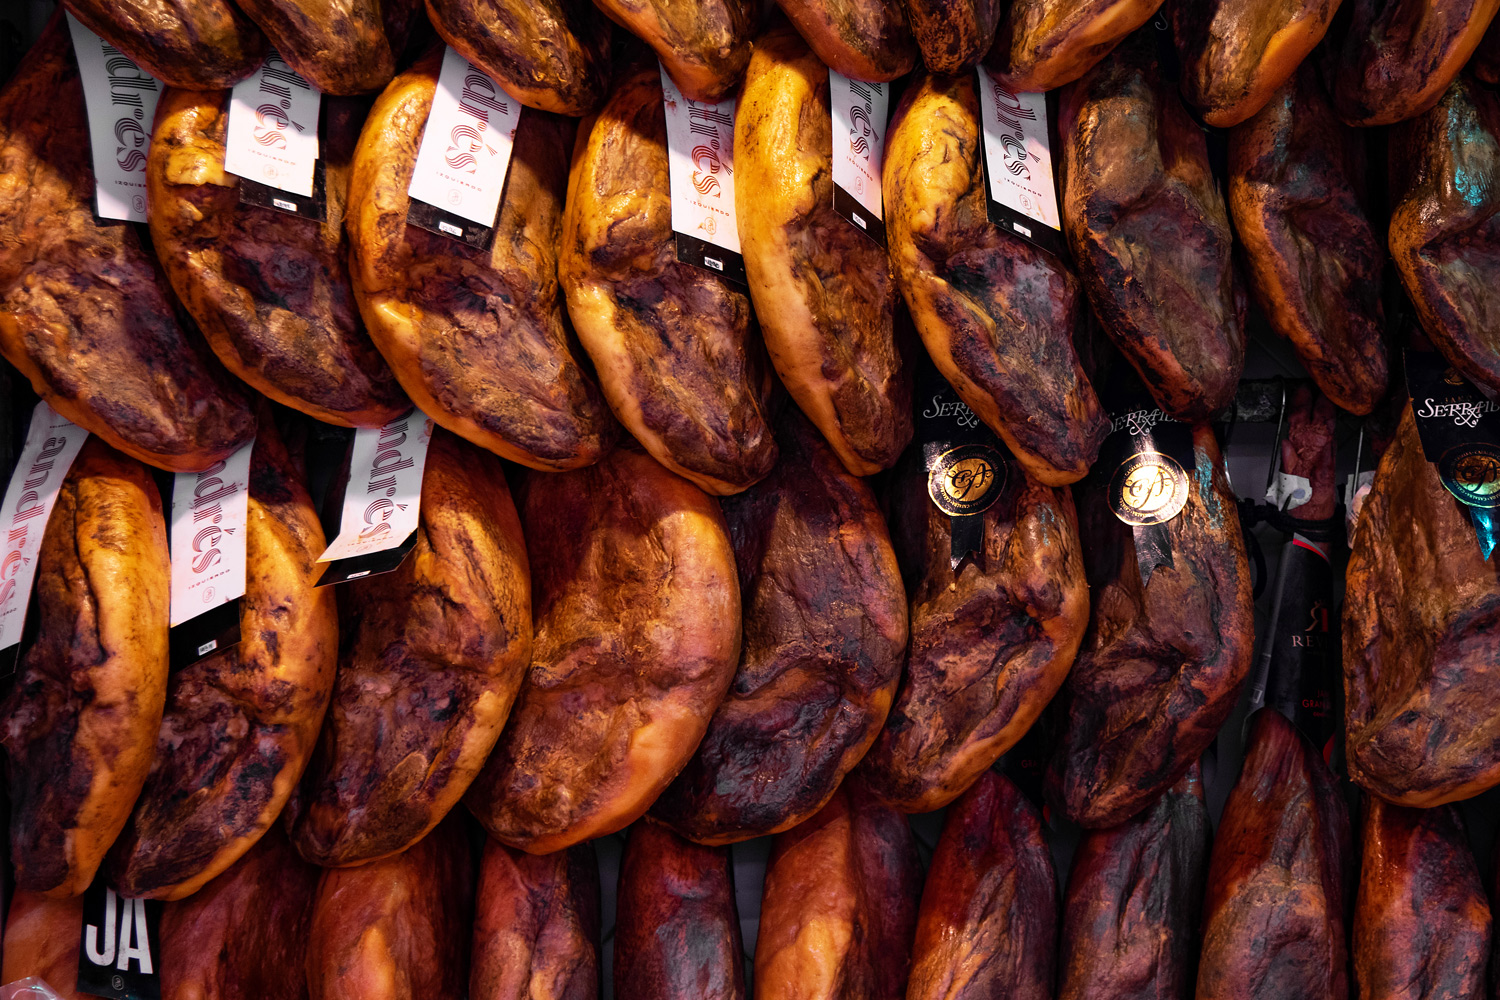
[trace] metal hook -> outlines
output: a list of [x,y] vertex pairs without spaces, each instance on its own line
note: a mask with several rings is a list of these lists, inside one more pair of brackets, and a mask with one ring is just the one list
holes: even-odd
[[1280,444],[1282,443],[1282,433],[1285,417],[1287,400],[1286,381],[1284,377],[1278,376],[1277,380],[1281,390],[1281,399],[1278,414],[1276,433],[1273,443],[1272,460],[1268,473],[1266,484],[1266,492],[1270,493],[1280,470],[1281,460]]

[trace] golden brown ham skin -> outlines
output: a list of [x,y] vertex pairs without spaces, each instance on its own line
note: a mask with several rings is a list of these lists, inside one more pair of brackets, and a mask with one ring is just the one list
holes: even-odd
[[1288,339],[1323,393],[1350,413],[1368,414],[1385,394],[1388,372],[1381,293],[1384,254],[1363,206],[1364,138],[1335,119],[1311,65],[1304,65],[1259,112],[1229,133],[1229,207],[1248,266],[1250,289],[1275,330]]
[[723,515],[713,499],[640,452],[619,448],[596,466],[563,474],[528,474],[521,490],[521,512],[531,556],[535,637],[531,667],[505,732],[466,801],[494,839],[533,853],[547,853],[622,829],[641,816],[691,758],[733,678],[740,651],[741,613],[735,561]]
[[1000,0],[904,0],[912,31],[927,69],[933,73],[956,75],[974,67],[991,48],[1002,13]]
[[1051,853],[1042,833],[1042,813],[1008,778],[988,770],[949,810],[926,877],[918,918],[906,1000],[983,1000],[999,996],[1023,1000],[1051,1000],[1059,900]]
[[31,612],[39,625],[35,640],[22,651],[14,686],[0,710],[9,769],[10,859],[19,889],[60,897],[78,895],[91,883],[105,853],[126,822],[151,768],[167,690],[170,564],[160,495],[146,468],[91,437],[80,452],[60,490],[42,540]]
[[905,994],[923,879],[915,840],[906,817],[843,787],[816,816],[774,838],[766,872],[754,964],[754,1000],[842,1000],[847,997],[900,1000]]
[[331,95],[352,95],[377,91],[391,80],[410,31],[421,9],[421,0],[235,0],[244,11],[264,31],[281,57],[319,92]]
[[700,844],[725,844],[788,829],[818,812],[865,753],[886,721],[907,645],[907,610],[899,567],[874,494],[864,482],[848,473],[802,415],[789,406],[777,425],[784,455],[772,475],[746,492],[721,502],[734,547],[743,609],[743,640],[738,672],[691,760],[653,807],[652,815]]
[[1184,509],[1163,526],[1174,565],[1158,565],[1143,586],[1131,528],[1120,521],[1106,504],[1106,484],[1096,479],[1078,492],[1080,529],[1092,602],[1089,628],[1064,689],[1065,728],[1049,772],[1050,793],[1074,822],[1091,829],[1115,827],[1140,811],[1181,778],[1209,745],[1234,706],[1251,661],[1254,638],[1251,580],[1234,497],[1212,429],[1206,423],[1193,430],[1195,461]]
[[471,848],[461,819],[455,815],[399,854],[357,867],[324,870],[317,889],[307,941],[306,968],[309,1000],[422,1000],[463,997],[469,978],[469,942],[474,890]]
[[593,845],[581,844],[547,855],[531,855],[488,839],[485,845],[479,874],[469,988],[469,1000],[598,1000],[600,985],[600,885]]
[[1195,764],[1181,780],[1141,813],[1115,828],[1085,832],[1073,856],[1064,902],[1058,960],[1058,1000],[1187,1000],[1193,996],[1199,934],[1199,918],[1212,835],[1199,766]]
[[610,78],[610,23],[589,0],[426,0],[426,10],[434,28],[449,45],[499,83],[504,90],[528,107],[573,116],[589,114],[604,101]]
[[318,514],[265,409],[251,460],[246,547],[246,591],[240,614],[241,642],[174,672],[168,683],[167,705],[149,775],[126,826],[112,848],[105,868],[111,884],[124,896],[179,899],[192,894],[242,856],[274,824],[301,777],[315,745],[333,687],[338,653],[337,609],[332,588],[314,588],[323,567],[316,562],[326,546]]
[[1197,110],[1207,124],[1219,127],[1236,126],[1261,110],[1323,38],[1342,0],[1175,0],[1169,7],[1174,38],[1182,65],[1181,91],[1186,102]]
[[1161,5],[1160,0],[1016,0],[1008,7],[985,62],[999,82],[1016,92],[1047,91],[1074,81],[1111,52],[1127,35],[1149,21]]
[[529,110],[521,113],[491,249],[485,252],[406,223],[409,187],[440,72],[444,49],[437,47],[396,78],[375,103],[358,142],[349,189],[348,225],[354,293],[371,336],[413,402],[446,429],[511,461],[544,470],[562,470],[592,463],[609,450],[619,432],[597,384],[580,364],[581,352],[567,325],[557,275],[560,232],[573,122]]
[[1208,876],[1196,995],[1201,1000],[1236,997],[1296,1000],[1343,1000],[1348,996],[1345,873],[1353,858],[1350,825],[1339,782],[1310,741],[1281,713],[1268,707],[1252,717],[1242,772],[1229,797],[1216,834]]
[[712,494],[728,495],[742,490],[767,475],[778,457],[763,401],[769,386],[747,296],[735,286],[699,267],[677,261],[671,218],[665,114],[658,66],[640,65],[622,75],[601,114],[580,126],[568,186],[559,272],[573,325],[596,367],[608,404],[624,426],[658,462]]
[[327,221],[320,224],[271,209],[239,204],[240,179],[224,170],[230,92],[168,89],[160,100],[146,171],[152,239],[158,256],[178,296],[225,367],[264,395],[323,421],[344,426],[381,426],[409,405],[393,375],[363,329],[348,278],[348,243],[343,226],[350,162],[364,114],[364,101],[329,99],[322,105],[320,155],[325,168]]
[[233,864],[191,896],[163,907],[160,950],[163,1000],[305,1000],[307,993],[305,957],[315,895],[321,872],[301,859],[279,827],[272,829]]
[[973,74],[950,78],[921,73],[909,84],[891,123],[883,177],[890,255],[896,279],[930,357],[960,397],[1002,440],[1028,473],[1047,485],[1065,485],[1084,477],[1108,431],[1108,420],[1078,358],[1072,341],[1086,320],[1086,305],[1077,279],[1057,258],[1003,231],[988,220],[982,164],[978,95]]
[[1432,344],[1468,379],[1491,391],[1500,389],[1500,272],[1494,247],[1500,239],[1500,191],[1490,180],[1500,169],[1500,100],[1489,89],[1462,78],[1450,86],[1435,108],[1392,130],[1390,141],[1392,211],[1389,232],[1390,252],[1403,285]]
[[1382,458],[1356,528],[1346,573],[1347,585],[1343,616],[1343,656],[1348,768],[1351,781],[1393,803],[1424,808],[1471,797],[1500,782],[1500,722],[1488,700],[1500,667],[1492,654],[1493,623],[1500,614],[1500,579],[1495,560],[1483,561],[1471,524],[1424,455],[1409,404],[1396,438]]
[[4,929],[4,957],[0,977],[6,983],[29,977],[39,977],[65,1000],[86,1000],[90,995],[77,992],[76,986],[83,912],[83,897],[52,898],[39,893],[17,890],[12,896]]
[[1244,295],[1234,271],[1229,216],[1210,167],[1204,135],[1158,72],[1150,32],[1139,32],[1063,92],[1058,118],[1063,148],[1063,222],[1083,286],[1104,329],[1138,372],[1161,408],[1180,421],[1207,419],[1230,403],[1244,363]]
[[167,280],[133,224],[96,222],[93,214],[94,180],[82,87],[69,35],[59,10],[0,96],[0,352],[56,411],[128,455],[169,471],[198,471],[229,455],[253,436],[255,418],[243,394],[197,336],[180,324]]
[[[827,67],[854,79],[881,82],[894,80],[910,72],[917,62],[919,51],[910,29],[905,5],[899,0],[777,0],[778,5],[818,57]],[[763,42],[756,40],[756,51]]]
[[525,543],[499,460],[438,429],[427,453],[416,545],[396,571],[345,584],[340,595],[340,655],[331,708],[301,788],[288,806],[294,841],[305,859],[326,866],[354,865],[400,852],[429,832],[459,800],[489,755],[507,719],[532,652],[531,591]]
[[985,511],[983,553],[952,570],[952,520],[933,505],[927,491],[928,475],[920,449],[912,449],[897,468],[890,494],[892,536],[909,591],[910,636],[904,675],[887,723],[856,772],[875,797],[908,814],[933,811],[958,797],[1025,734],[1062,685],[1072,665],[1088,621],[1088,590],[1071,491],[1044,486],[1016,470],[1014,491]]
[[1434,107],[1477,48],[1500,7],[1500,0],[1350,0],[1351,22],[1336,55],[1330,62],[1334,108],[1346,123],[1356,126],[1386,125],[1412,118]]
[[64,6],[78,21],[117,48],[155,78],[169,86],[198,90],[212,90],[227,87],[246,77],[261,65],[268,46],[266,38],[232,0],[66,0]]
[[736,212],[751,297],[770,359],[788,390],[854,476],[872,475],[894,464],[912,435],[912,376],[896,340],[897,293],[886,251],[833,209],[833,149],[828,68],[784,22],[760,36],[736,107],[734,152]]
[[688,100],[717,102],[731,95],[742,79],[752,51],[752,40],[759,20],[760,0],[595,0],[600,10],[652,48],[674,83]]
[[652,822],[638,822],[631,827],[620,869],[614,951],[614,996],[619,1000],[742,1000],[746,997],[740,927],[735,902],[732,869],[728,849],[697,845]]
[[1361,1000],[1480,1000],[1487,996],[1487,969],[1492,935],[1491,911],[1462,820],[1451,805],[1422,810],[1407,808],[1366,797],[1360,887],[1354,914],[1352,937],[1353,966]]

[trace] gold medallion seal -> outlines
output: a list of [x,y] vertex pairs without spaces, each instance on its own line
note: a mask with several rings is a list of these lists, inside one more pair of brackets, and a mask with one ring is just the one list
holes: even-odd
[[983,513],[1001,497],[1006,478],[1005,463],[996,449],[984,444],[968,444],[954,448],[940,455],[929,467],[928,492],[934,504],[949,516],[962,516]]
[[1160,452],[1148,451],[1131,455],[1117,468],[1110,482],[1109,493],[1110,506],[1120,520],[1128,524],[1140,526],[1158,524],[1174,518],[1182,509],[1188,497],[1189,481],[1186,472],[1176,460]]
[[1461,502],[1471,507],[1490,508],[1500,507],[1500,448],[1483,441],[1456,446],[1444,454],[1439,464],[1440,477],[1445,487]]

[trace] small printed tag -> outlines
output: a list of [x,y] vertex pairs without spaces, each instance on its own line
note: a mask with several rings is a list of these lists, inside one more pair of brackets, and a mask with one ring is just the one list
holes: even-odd
[[171,549],[170,650],[171,668],[177,669],[239,641],[240,600],[246,592],[248,505],[252,440],[227,458],[198,473],[179,473],[174,476],[170,536]]
[[1013,92],[996,82],[987,69],[980,65],[977,72],[981,124],[983,136],[981,146],[986,176],[988,214],[990,222],[1059,257],[1065,254],[1049,139],[1046,94],[1038,92]]
[[1484,559],[1489,560],[1500,537],[1500,403],[1489,399],[1435,352],[1406,350],[1407,383],[1418,433],[1426,459],[1435,465],[1443,486],[1461,503],[1474,529]]
[[717,103],[693,101],[684,97],[662,67],[661,72],[668,147],[672,225],[676,239],[677,259],[744,285],[746,280],[737,227],[733,165],[733,134],[736,99],[732,97]]
[[18,462],[8,484],[0,514],[0,612],[0,676],[11,671],[16,664],[44,532],[63,482],[89,433],[56,413],[43,401],[36,406]]
[[314,195],[314,166],[319,156],[318,133],[321,95],[273,50],[258,70],[232,88],[227,128],[225,170],[237,176],[275,189],[310,198]]
[[339,532],[318,560],[331,564],[317,585],[323,586],[394,570],[411,550],[419,521],[422,484],[426,457],[435,424],[416,408],[382,427],[357,429],[352,445],[348,475],[342,503]]
[[240,178],[239,189],[239,203],[274,210],[321,223],[327,220],[326,177],[324,162],[320,159],[315,162],[313,178],[313,192],[310,197],[286,191],[244,178]]
[[163,905],[159,900],[123,898],[106,886],[101,874],[84,893],[77,975],[77,992],[119,1000],[161,1000],[159,928]]
[[156,106],[162,91],[162,84],[68,13],[67,20],[83,85],[96,186],[95,191],[96,212],[101,219],[147,222],[145,163]]
[[1308,478],[1278,471],[1266,492],[1265,499],[1280,511],[1289,512],[1306,504],[1311,498],[1311,483]]
[[829,69],[833,151],[834,209],[858,229],[884,247],[886,241],[881,182],[890,85],[853,80]]
[[488,76],[450,47],[445,52],[437,86],[408,191],[412,200],[407,222],[478,247],[489,246],[508,171],[522,106]]

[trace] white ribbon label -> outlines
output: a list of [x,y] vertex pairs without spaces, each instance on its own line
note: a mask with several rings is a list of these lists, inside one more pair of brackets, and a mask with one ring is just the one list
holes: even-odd
[[225,169],[232,174],[305,197],[313,196],[313,174],[319,153],[318,134],[321,95],[273,50],[258,70],[232,88],[227,128]]
[[446,49],[430,115],[426,124],[408,192],[411,197],[486,227],[494,225],[510,162],[521,105],[490,78],[451,48]]
[[343,501],[339,532],[318,561],[329,562],[373,554],[400,546],[418,527],[422,482],[426,457],[433,431],[433,421],[415,408],[381,428],[361,428],[356,431],[351,455],[349,479]]
[[853,80],[829,69],[833,152],[834,210],[884,245],[883,203],[881,181],[889,96],[887,84]]
[[178,473],[174,477],[171,517],[171,577],[170,626],[175,627],[246,594],[248,497],[253,439],[228,457],[197,473]]
[[89,433],[65,419],[43,402],[37,405],[15,470],[8,485],[0,513],[0,530],[4,531],[0,549],[0,651],[20,642],[44,532],[61,486]]
[[668,149],[672,226],[677,236],[677,259],[743,283],[745,279],[737,226],[733,164],[733,137],[736,99],[732,97],[717,103],[699,102],[685,98],[662,67],[661,71]]
[[982,65],[977,72],[991,221],[1049,250],[1061,245],[1060,215],[1050,149],[1045,93],[1038,92],[1013,92],[996,82]]
[[68,13],[67,20],[83,85],[96,187],[96,210],[101,218],[141,222],[147,221],[147,206],[145,169],[152,124],[163,86],[112,45],[95,35]]

